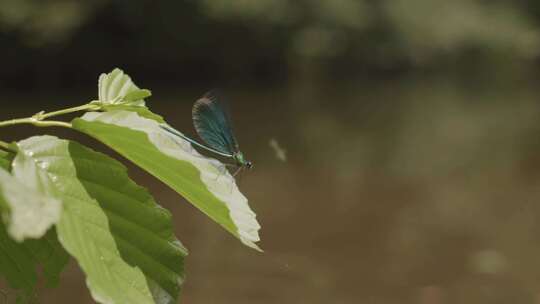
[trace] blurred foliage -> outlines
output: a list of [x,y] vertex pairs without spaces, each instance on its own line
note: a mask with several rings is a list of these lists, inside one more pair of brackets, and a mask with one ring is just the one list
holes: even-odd
[[409,54],[421,60],[420,56],[430,57],[442,53],[458,51],[468,47],[507,51],[516,56],[533,57],[539,54],[540,40],[538,29],[532,25],[532,21],[525,11],[518,10],[515,4],[498,1],[481,1],[459,0],[452,1],[436,0],[395,0],[387,3],[386,8],[395,31],[402,39],[403,46],[407,49]]
[[[230,22],[242,18],[260,26],[266,24],[280,25],[285,24],[291,29],[290,38],[293,50],[301,55],[334,56],[344,55],[346,49],[362,46],[369,48],[370,40],[363,40],[362,35],[380,33],[379,39],[384,41],[387,47],[395,48],[395,56],[410,56],[416,60],[420,56],[430,57],[461,50],[468,47],[509,50],[514,51],[517,55],[532,56],[539,54],[539,30],[533,26],[531,15],[514,3],[510,3],[463,0],[452,1],[438,0],[389,0],[385,1],[347,0],[327,1],[323,0],[305,1],[237,1],[233,4],[222,0],[205,0],[204,4],[209,16],[222,19],[227,18]],[[377,37],[373,35],[373,42],[377,42]]]
[[20,0],[2,0],[0,3],[0,23],[2,31],[14,31],[21,36],[22,41],[30,46],[38,47],[47,44],[58,43],[69,39],[81,25],[85,24],[99,6],[99,1],[64,1],[60,0],[46,1]]
[[283,0],[237,1],[213,0],[191,1],[162,1],[157,4],[151,1],[102,0],[86,1],[64,1],[0,0],[0,55],[9,60],[0,74],[4,78],[13,79],[35,75],[50,82],[56,77],[77,83],[84,81],[67,73],[63,66],[78,67],[82,75],[119,65],[147,75],[158,69],[167,72],[180,81],[220,80],[233,78],[239,81],[283,81],[295,76],[295,71],[312,73],[316,71],[333,78],[372,72],[391,72],[406,71],[420,67],[436,69],[455,66],[455,60],[464,60],[475,67],[486,68],[515,59],[527,63],[537,59],[540,52],[540,4],[534,1],[432,0],[311,0],[291,1]]

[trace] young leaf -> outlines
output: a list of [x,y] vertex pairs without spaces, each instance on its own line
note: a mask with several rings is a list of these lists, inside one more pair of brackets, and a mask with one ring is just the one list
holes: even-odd
[[139,106],[125,105],[106,105],[102,107],[103,110],[108,112],[110,111],[114,111],[123,110],[128,111],[135,112],[139,114],[139,116],[154,120],[160,123],[164,123],[165,122],[163,118],[159,115],[152,112],[146,107]]
[[124,111],[102,113],[88,112],[81,118],[74,119],[72,123],[74,128],[99,140],[139,166],[155,176],[183,196],[195,206],[239,239],[246,245],[255,249],[259,250],[255,243],[259,240],[258,231],[260,227],[256,219],[256,215],[250,208],[246,199],[239,190],[233,178],[219,161],[204,157],[191,147],[189,142],[179,139],[174,139],[159,126],[158,122],[141,117],[136,113]]
[[104,104],[116,104],[122,102],[127,102],[131,105],[138,106],[144,106],[144,101],[143,99],[151,95],[150,91],[145,89],[139,89],[133,82],[130,77],[121,70],[116,67],[113,71],[107,74],[101,74],[98,81],[98,99]]
[[138,89],[140,90],[135,90],[130,92],[124,96],[123,100],[127,102],[133,102],[144,99],[150,96],[151,96],[151,91],[150,91],[147,89]]
[[[8,236],[5,226],[0,222],[0,273],[5,277],[11,288],[19,292],[18,297],[18,302],[26,302],[32,299],[37,282],[37,276],[36,267],[41,266],[46,280],[46,286],[52,287],[58,283],[59,276],[62,270],[68,262],[69,257],[58,241],[56,233],[54,229],[50,229],[41,239],[35,240],[27,240],[22,243],[15,242],[12,238]],[[10,153],[0,151],[0,170],[5,169],[9,169],[10,162],[13,157]]]
[[15,157],[12,163],[12,174],[3,169],[0,169],[0,198],[3,202],[2,205],[7,207],[8,211],[3,213],[4,220],[8,226],[8,232],[15,240],[20,242],[26,238],[41,238],[49,228],[59,220],[61,211],[61,201],[55,197],[52,182],[44,170],[40,167],[29,157],[25,153],[19,152]]
[[33,159],[44,166],[53,180],[64,203],[62,216],[57,225],[58,237],[63,246],[78,262],[87,277],[87,284],[94,299],[101,303],[175,303],[184,279],[183,262],[186,251],[172,233],[171,215],[164,209],[159,207],[148,192],[131,181],[124,166],[107,156],[89,149],[77,143],[48,136],[38,136],[21,141],[18,145],[21,150],[32,154]]

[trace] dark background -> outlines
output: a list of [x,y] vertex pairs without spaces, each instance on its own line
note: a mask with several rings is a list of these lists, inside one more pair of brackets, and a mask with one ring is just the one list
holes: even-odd
[[[153,95],[146,103],[184,133],[194,134],[190,116],[192,103],[209,88],[220,87],[229,98],[237,136],[245,154],[255,163],[255,168],[241,177],[240,186],[261,221],[263,255],[250,251],[157,180],[130,165],[130,175],[153,193],[159,203],[173,211],[177,236],[191,250],[187,262],[188,279],[182,294],[183,303],[430,303],[540,303],[540,89],[540,1],[467,0],[260,0],[144,1],[136,0],[56,1],[0,0],[0,118],[25,117],[41,110],[52,110],[84,103],[97,97],[97,75],[120,66],[140,87],[152,89]],[[73,261],[56,290],[39,290],[39,303],[92,303],[82,275]],[[19,126],[0,129],[2,140],[17,140],[29,135],[47,133],[76,139],[119,157],[98,143],[70,131]],[[269,144],[273,138],[287,151],[287,161],[281,161]]]

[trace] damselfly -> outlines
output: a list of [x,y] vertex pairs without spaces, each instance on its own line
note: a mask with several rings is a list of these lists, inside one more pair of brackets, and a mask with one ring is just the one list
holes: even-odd
[[195,128],[199,136],[207,145],[200,143],[186,136],[170,126],[166,124],[160,124],[161,128],[174,135],[182,138],[199,147],[216,154],[233,160],[236,170],[233,174],[234,177],[238,172],[244,168],[251,169],[253,165],[250,161],[246,160],[233,133],[230,117],[226,108],[216,93],[211,90],[201,98],[197,100],[193,106],[192,112],[192,116]]

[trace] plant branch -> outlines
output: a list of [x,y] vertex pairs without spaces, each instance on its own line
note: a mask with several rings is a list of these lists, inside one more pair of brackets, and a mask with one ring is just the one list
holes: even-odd
[[92,102],[87,104],[75,107],[60,110],[46,113],[44,112],[40,112],[34,115],[33,117],[39,120],[42,120],[55,116],[71,113],[79,111],[85,111],[90,110],[88,111],[98,110],[102,107],[101,106]]
[[71,124],[66,122],[58,121],[46,121],[46,119],[51,117],[60,115],[67,114],[79,111],[88,111],[99,110],[101,107],[101,105],[95,102],[90,102],[90,103],[83,105],[51,112],[46,112],[42,111],[33,115],[32,117],[13,119],[4,121],[0,121],[0,127],[9,126],[19,124],[31,124],[38,127],[47,127],[54,126],[71,128]]
[[0,148],[5,150],[8,151],[12,151],[12,150],[7,142],[1,141],[0,139]]
[[0,127],[11,126],[11,125],[22,124],[31,124],[38,127],[49,127],[54,126],[71,128],[71,124],[66,122],[58,121],[45,121],[39,120],[33,117],[28,117],[30,118],[22,118],[9,120],[0,122]]

